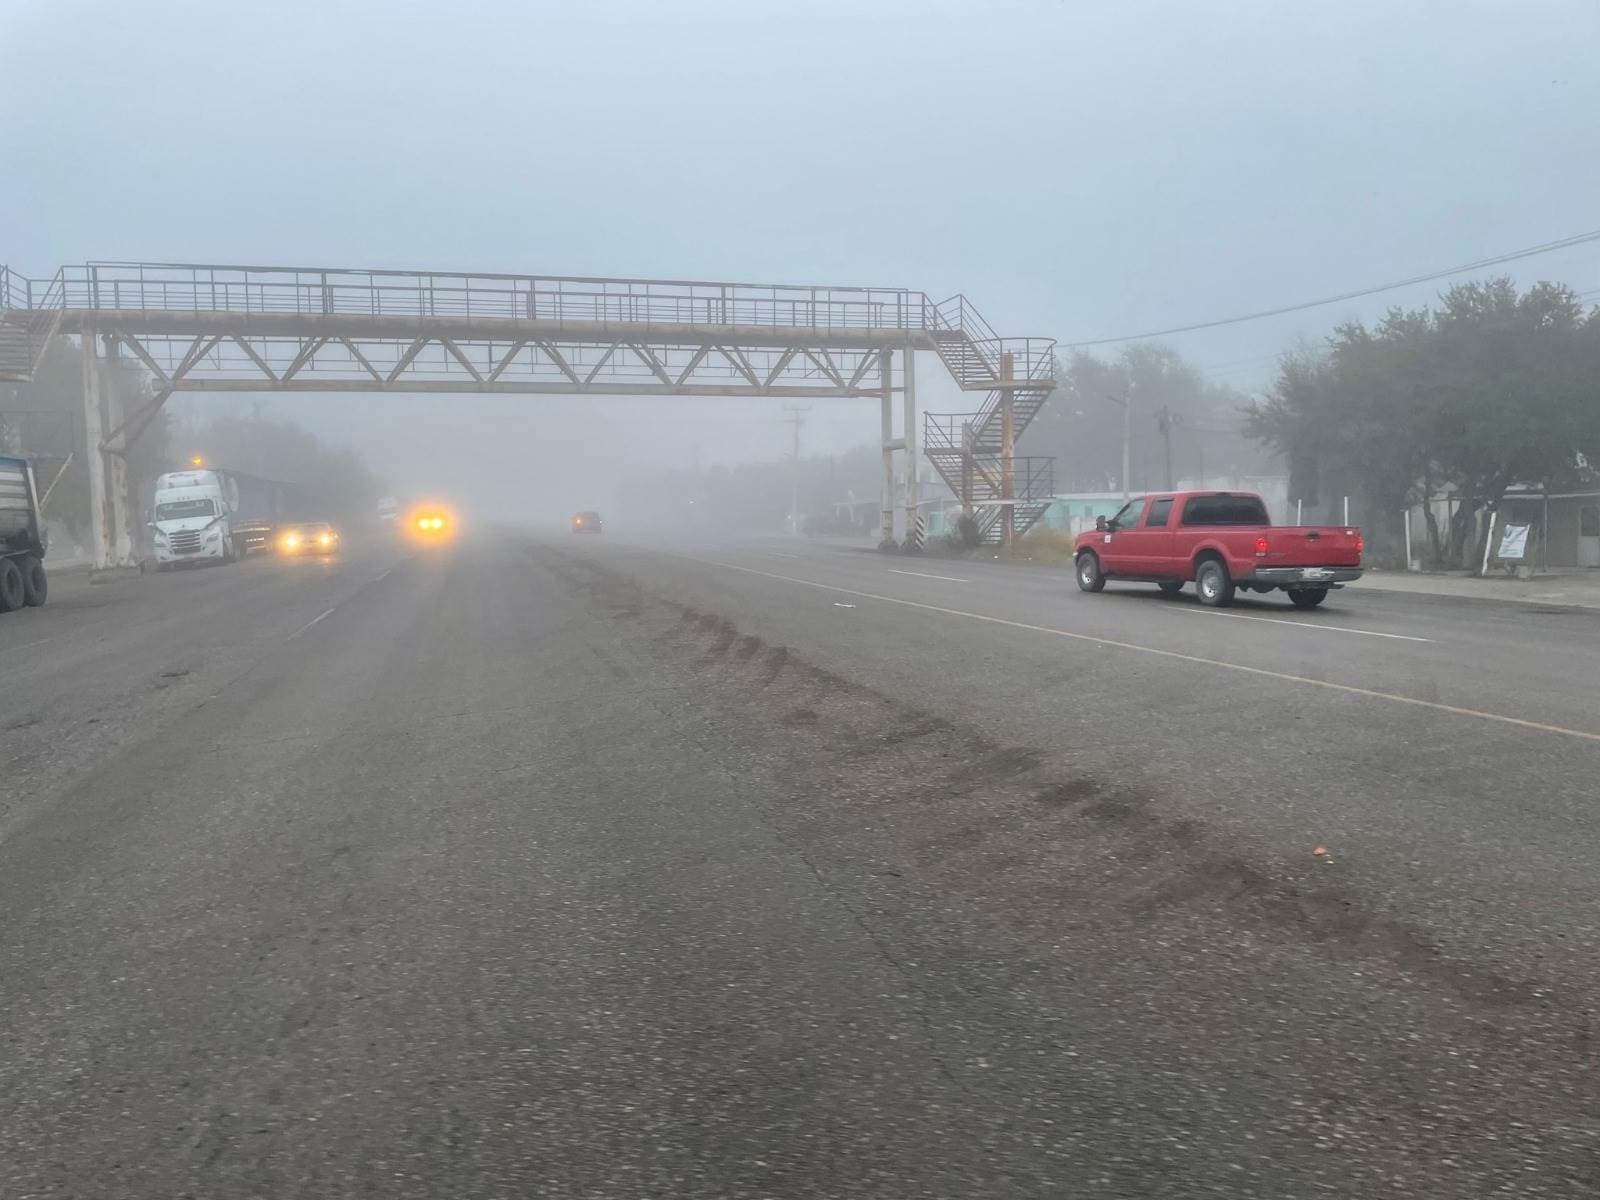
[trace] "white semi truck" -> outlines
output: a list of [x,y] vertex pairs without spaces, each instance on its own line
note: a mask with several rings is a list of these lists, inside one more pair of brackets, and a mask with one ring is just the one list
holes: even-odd
[[297,485],[228,470],[210,468],[171,472],[158,478],[150,512],[156,564],[162,569],[184,562],[210,560],[235,561],[257,551],[269,550],[277,527],[301,519],[302,493]]
[[155,562],[160,570],[176,565],[211,560],[231,563],[244,555],[242,540],[237,540],[234,521],[239,505],[239,488],[228,472],[198,469],[163,474],[157,480],[151,512]]

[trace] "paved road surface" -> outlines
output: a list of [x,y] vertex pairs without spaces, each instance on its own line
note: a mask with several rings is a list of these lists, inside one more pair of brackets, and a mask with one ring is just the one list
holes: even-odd
[[0,619],[0,1196],[1588,1196],[1600,1189],[1600,1108],[1591,1071],[1598,906],[1594,896],[1597,614],[1347,591],[1311,615],[1268,602],[1220,616],[1136,590],[1083,598],[1059,572],[888,558],[784,541],[666,551],[608,540],[510,534],[433,558],[375,549],[335,562],[268,563],[99,584],[63,576],[49,608]]

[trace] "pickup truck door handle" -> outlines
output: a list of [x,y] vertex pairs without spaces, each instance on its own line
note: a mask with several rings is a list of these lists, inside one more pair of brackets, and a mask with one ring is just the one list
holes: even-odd
[[1314,530],[1307,532],[1306,537],[1308,541],[1320,540],[1321,532]]

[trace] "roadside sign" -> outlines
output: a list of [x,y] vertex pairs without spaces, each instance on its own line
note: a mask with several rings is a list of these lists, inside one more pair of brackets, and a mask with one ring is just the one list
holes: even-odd
[[1503,527],[1502,537],[1498,557],[1503,560],[1522,560],[1525,556],[1530,526],[1525,524],[1516,525],[1508,524]]

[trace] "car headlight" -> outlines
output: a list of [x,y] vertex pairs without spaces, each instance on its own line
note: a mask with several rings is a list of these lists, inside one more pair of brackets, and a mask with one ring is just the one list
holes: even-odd
[[219,530],[211,529],[206,534],[205,541],[212,542],[219,540],[221,535]]

